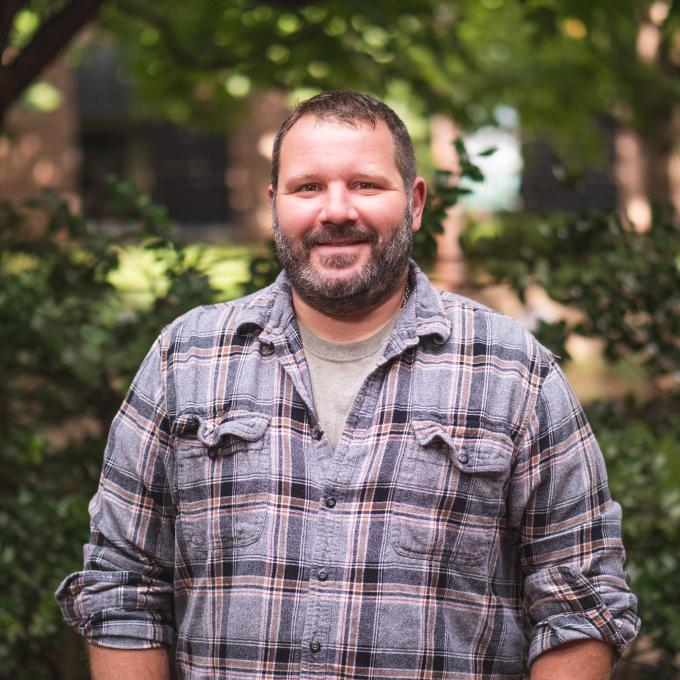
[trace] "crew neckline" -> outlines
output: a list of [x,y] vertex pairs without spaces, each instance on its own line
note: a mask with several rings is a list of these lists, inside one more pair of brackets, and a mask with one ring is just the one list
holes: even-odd
[[359,341],[347,343],[336,343],[320,337],[314,333],[298,320],[298,324],[304,349],[320,359],[336,362],[347,362],[365,359],[376,353],[380,348],[386,344],[396,324],[396,315],[387,324],[370,336]]

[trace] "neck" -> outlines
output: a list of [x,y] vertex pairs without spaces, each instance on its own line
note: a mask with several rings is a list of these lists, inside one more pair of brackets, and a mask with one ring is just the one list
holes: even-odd
[[328,315],[310,306],[292,289],[292,300],[297,318],[314,334],[330,342],[341,343],[357,342],[369,337],[380,330],[396,316],[402,304],[408,272],[407,270],[389,297],[374,307],[367,309],[363,309],[355,315],[338,317]]

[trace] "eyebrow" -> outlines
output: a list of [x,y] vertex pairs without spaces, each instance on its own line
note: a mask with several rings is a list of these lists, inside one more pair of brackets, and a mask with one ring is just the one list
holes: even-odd
[[293,175],[287,178],[284,183],[286,185],[294,185],[318,181],[318,174],[310,173],[305,173],[303,174]]

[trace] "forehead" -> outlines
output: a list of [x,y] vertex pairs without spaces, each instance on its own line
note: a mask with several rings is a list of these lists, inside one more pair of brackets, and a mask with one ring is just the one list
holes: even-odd
[[304,116],[294,124],[283,139],[281,145],[279,175],[294,172],[302,166],[332,165],[337,166],[355,163],[380,167],[385,172],[399,172],[396,163],[394,137],[384,121],[378,120],[374,127],[370,121],[359,120],[353,123],[332,119],[319,119],[313,116]]

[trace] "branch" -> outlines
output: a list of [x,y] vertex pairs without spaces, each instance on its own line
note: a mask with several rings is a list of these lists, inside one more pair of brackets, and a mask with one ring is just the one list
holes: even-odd
[[59,54],[82,28],[94,19],[104,0],[72,0],[58,12],[47,18],[28,45],[21,51],[15,59],[5,66],[0,65],[0,126],[9,107],[38,76]]
[[28,0],[6,0],[0,7],[0,58],[8,44],[9,36],[15,16],[22,7],[27,4]]

